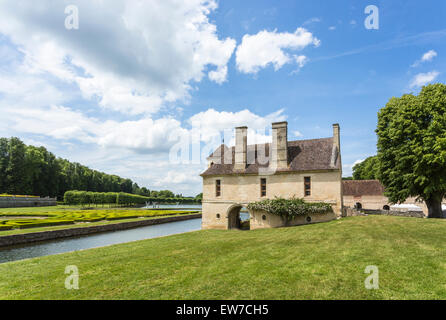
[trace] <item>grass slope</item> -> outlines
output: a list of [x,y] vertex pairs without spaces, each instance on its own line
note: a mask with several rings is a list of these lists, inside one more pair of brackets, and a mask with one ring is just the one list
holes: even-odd
[[[249,231],[221,231],[215,230],[201,231],[83,251],[2,264],[0,266],[0,298],[6,299],[247,299],[446,299],[446,262],[445,257],[446,221],[384,216],[368,216],[347,218],[331,222],[290,228]],[[67,265],[78,265],[80,290],[68,290],[64,288],[65,275],[64,270]],[[379,290],[364,289],[365,269],[369,265],[379,266]]]

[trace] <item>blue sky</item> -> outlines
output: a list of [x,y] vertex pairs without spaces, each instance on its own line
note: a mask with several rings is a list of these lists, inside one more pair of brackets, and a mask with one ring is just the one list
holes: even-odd
[[[0,136],[18,136],[28,144],[43,145],[57,155],[99,170],[131,178],[140,185],[155,189],[167,188],[192,196],[201,191],[199,174],[207,164],[188,161],[182,163],[172,162],[172,153],[183,136],[191,137],[197,130],[202,134],[201,146],[213,147],[223,130],[244,124],[258,131],[250,136],[250,142],[267,140],[271,121],[288,120],[290,139],[307,139],[331,136],[333,123],[340,123],[344,176],[350,175],[353,164],[375,154],[377,113],[391,97],[418,91],[423,84],[445,81],[446,3],[439,1],[360,1],[356,0],[328,1],[142,1],[105,3],[101,1],[57,1],[44,0],[37,2],[4,0],[0,5],[0,113]],[[365,8],[374,4],[379,10],[379,30],[370,30],[365,27]],[[65,8],[74,4],[78,11],[79,29],[67,29]]]

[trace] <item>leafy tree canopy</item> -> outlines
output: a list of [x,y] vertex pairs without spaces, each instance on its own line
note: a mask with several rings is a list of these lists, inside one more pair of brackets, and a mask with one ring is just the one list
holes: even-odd
[[353,179],[356,180],[374,180],[379,179],[379,166],[378,157],[376,156],[372,156],[367,158],[363,161],[353,166]]
[[394,97],[389,100],[385,107],[381,109],[378,115],[378,123],[376,132],[378,136],[378,150],[379,172],[380,179],[386,188],[386,194],[393,203],[405,201],[409,196],[416,196],[425,201],[429,211],[428,217],[438,218],[442,217],[441,202],[446,193],[446,84],[434,84],[423,87],[419,95],[407,94],[399,98]]

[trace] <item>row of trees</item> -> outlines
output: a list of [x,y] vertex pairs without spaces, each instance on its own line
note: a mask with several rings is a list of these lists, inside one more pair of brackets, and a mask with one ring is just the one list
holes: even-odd
[[95,205],[114,204],[126,206],[132,205],[145,204],[146,202],[169,203],[174,203],[178,202],[185,203],[200,203],[202,199],[196,198],[179,198],[175,197],[169,198],[161,198],[149,197],[121,192],[118,193],[114,192],[92,192],[71,190],[64,193],[64,203],[70,205]]
[[62,158],[58,158],[44,147],[37,147],[25,144],[18,138],[0,138],[0,193],[17,194],[23,194],[41,196],[56,196],[61,200],[67,190],[81,190],[95,192],[113,192],[117,193],[121,192],[149,197],[162,198],[182,198],[183,196],[179,194],[175,195],[172,191],[167,190],[157,191],[151,191],[144,187],[141,188],[130,179],[122,178],[116,175],[111,175],[91,169],[78,163],[73,163]]

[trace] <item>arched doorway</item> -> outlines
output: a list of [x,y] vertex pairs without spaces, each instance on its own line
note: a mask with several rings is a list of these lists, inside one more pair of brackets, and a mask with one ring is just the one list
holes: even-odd
[[383,208],[383,210],[389,211],[390,210],[390,206],[388,205],[384,205]]
[[238,204],[231,206],[228,210],[228,229],[232,229],[249,230],[250,228],[250,214],[248,210],[243,206]]
[[358,202],[355,204],[355,208],[359,210],[362,209],[362,204]]

